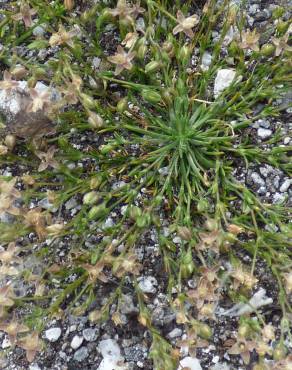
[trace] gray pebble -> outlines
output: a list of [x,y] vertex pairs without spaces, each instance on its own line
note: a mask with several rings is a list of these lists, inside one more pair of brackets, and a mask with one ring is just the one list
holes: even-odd
[[92,342],[96,340],[98,335],[97,329],[87,328],[88,329],[84,329],[82,333],[85,340],[89,342]]
[[74,360],[80,362],[86,359],[88,356],[89,355],[87,347],[84,346],[82,347],[75,352],[73,358]]
[[61,334],[61,328],[57,327],[53,327],[55,328],[51,328],[45,331],[45,335],[46,339],[50,341],[51,342],[55,342],[60,338]]
[[266,139],[270,137],[272,134],[272,130],[268,129],[267,129],[260,127],[257,131],[257,135],[262,139]]

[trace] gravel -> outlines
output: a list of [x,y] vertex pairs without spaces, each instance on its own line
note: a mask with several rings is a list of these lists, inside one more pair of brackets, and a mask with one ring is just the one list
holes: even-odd
[[60,337],[62,332],[61,328],[57,327],[53,327],[55,328],[51,328],[45,331],[45,336],[48,341],[53,342],[57,342]]

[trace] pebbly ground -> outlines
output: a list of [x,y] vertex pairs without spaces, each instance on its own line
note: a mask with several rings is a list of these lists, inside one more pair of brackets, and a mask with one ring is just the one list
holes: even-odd
[[[110,363],[106,365],[107,358],[113,356],[123,358],[129,369],[136,370],[141,369],[152,370],[153,366],[149,356],[151,341],[150,333],[137,321],[138,305],[131,280],[123,288],[124,302],[120,311],[123,325],[117,326],[111,319],[101,324],[94,324],[89,321],[87,315],[76,316],[66,315],[66,307],[63,307],[65,314],[48,322],[42,336],[46,348],[39,354],[31,365],[26,361],[24,350],[18,347],[12,349],[5,333],[0,331],[0,347],[8,352],[7,361],[2,364],[2,369],[15,370],[73,370],[77,369],[84,370],[111,369]],[[176,323],[174,312],[169,308],[166,290],[167,282],[163,272],[161,258],[158,252],[158,244],[154,229],[144,235],[138,248],[139,259],[143,264],[139,284],[141,289],[148,297],[147,305],[152,314],[154,324],[158,327],[162,334],[174,344],[186,337],[183,326]],[[209,321],[214,333],[209,346],[198,350],[196,354],[204,370],[248,370],[252,367],[246,367],[239,356],[230,356],[227,352],[227,339],[235,340],[235,334],[238,327],[238,317],[218,316],[217,321]],[[291,206],[292,182],[283,172],[269,165],[246,168],[241,162],[234,171],[234,176],[257,193],[264,203],[278,203],[285,199]],[[256,121],[253,125],[242,134],[253,137],[254,143],[261,147],[266,147],[265,141],[273,136],[278,129],[283,133],[283,141],[281,145],[289,145],[292,131],[291,110],[286,108],[279,117]],[[271,14],[276,4],[288,5],[286,1],[252,0],[246,3],[248,25],[264,31],[271,23]],[[256,265],[255,274],[259,281],[253,289],[265,288],[268,296],[276,302],[278,293],[274,279],[263,262],[259,260]],[[100,146],[99,138],[93,137],[91,132],[78,133],[72,130],[69,140],[77,148],[85,151],[90,146]],[[276,327],[279,327],[281,316],[280,306],[274,303],[262,309],[265,319]],[[1,164],[0,174],[18,176],[28,173],[31,168],[26,164]],[[77,196],[67,201],[62,209],[62,216],[65,220],[77,213],[81,206],[82,199]],[[92,309],[101,307],[107,295],[117,283],[114,277],[111,283],[106,285],[99,283],[95,289],[100,300],[94,303]],[[67,249],[66,243],[71,244],[75,240],[68,239],[54,248],[57,261],[66,260]],[[251,259],[238,248],[237,255],[244,263],[251,264]],[[230,308],[230,301],[224,294],[219,306],[225,308]],[[79,161],[78,166],[98,166],[93,160]],[[292,97],[287,94],[279,100],[279,104],[286,104]],[[228,269],[228,262],[223,256],[220,261],[221,269]],[[186,284],[185,289],[193,288],[194,282],[190,280]],[[89,238],[86,242],[89,249],[95,241]],[[36,241],[35,236],[29,234],[27,242]],[[111,313],[115,312],[115,303],[110,308]],[[111,38],[111,31],[108,31],[107,39]],[[37,57],[45,58],[45,52]],[[0,0],[0,6],[7,1]],[[21,308],[18,313],[20,318],[22,314]],[[68,277],[74,280],[74,274]],[[286,343],[292,349],[292,343]],[[22,50],[24,55],[29,51]],[[165,230],[168,225],[165,219]],[[18,147],[20,154],[23,149]]]

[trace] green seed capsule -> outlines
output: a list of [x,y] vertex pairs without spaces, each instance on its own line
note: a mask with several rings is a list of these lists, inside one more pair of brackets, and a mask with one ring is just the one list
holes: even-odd
[[205,339],[209,339],[212,335],[212,329],[206,324],[201,324],[199,327],[199,333],[198,333],[201,338]]
[[150,214],[146,213],[144,214],[143,214],[137,217],[136,222],[136,223],[139,228],[143,228],[144,227],[149,226],[151,219]]
[[125,97],[121,99],[118,103],[116,107],[117,111],[121,113],[122,113],[127,110],[128,106],[128,101],[126,97]]
[[275,51],[275,46],[271,44],[264,44],[261,48],[260,52],[263,56],[268,57],[273,55]]
[[107,209],[104,203],[101,204],[96,206],[93,206],[90,210],[88,214],[88,219],[91,220],[98,219],[96,218],[102,217],[106,215],[108,210]]
[[129,216],[134,220],[135,220],[142,215],[142,211],[139,207],[135,206],[131,206],[129,212]]
[[145,72],[148,73],[152,73],[160,69],[161,65],[161,63],[156,61],[152,61],[148,63],[145,67]]
[[82,103],[86,109],[90,110],[94,108],[95,106],[95,102],[93,98],[88,95],[84,93],[80,93],[82,94],[80,95]]
[[144,89],[141,94],[144,100],[150,103],[155,104],[161,101],[161,95],[156,91],[148,89]]
[[277,361],[282,359],[286,356],[287,352],[287,348],[281,343],[278,343],[275,348],[273,354],[273,359]]
[[178,61],[183,63],[183,64],[187,63],[190,56],[190,48],[187,46],[185,45],[179,49],[177,55],[177,57]]
[[147,52],[147,47],[146,45],[143,45],[139,46],[137,53],[137,55],[138,59],[142,60],[144,59]]
[[204,199],[200,199],[197,204],[197,208],[198,212],[201,212],[199,213],[207,211],[208,207],[208,202]]
[[96,191],[92,191],[90,192],[85,194],[83,198],[83,204],[90,205],[94,205],[92,204],[96,203],[99,198],[98,193]]
[[284,21],[282,21],[280,20],[277,25],[276,28],[279,34],[283,35],[288,29],[289,25],[289,23]]

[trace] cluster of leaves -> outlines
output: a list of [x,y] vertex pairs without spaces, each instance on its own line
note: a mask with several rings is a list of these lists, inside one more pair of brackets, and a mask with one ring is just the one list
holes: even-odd
[[[0,57],[6,68],[0,88],[12,91],[18,87],[17,79],[26,77],[30,91],[31,103],[27,110],[35,113],[49,109],[59,123],[57,135],[44,141],[32,141],[23,144],[31,161],[15,154],[15,137],[7,136],[0,151],[6,163],[20,162],[34,167],[17,178],[3,178],[0,184],[1,197],[0,212],[13,217],[12,225],[2,222],[0,228],[4,251],[0,252],[1,268],[0,314],[4,321],[0,328],[8,333],[12,341],[26,349],[29,362],[41,347],[35,331],[29,342],[28,337],[15,339],[29,328],[18,323],[13,329],[6,317],[16,307],[36,301],[45,302],[40,320],[28,320],[33,330],[42,329],[42,319],[71,310],[74,314],[84,314],[95,298],[96,286],[114,280],[119,285],[102,308],[88,313],[92,322],[108,318],[111,304],[121,299],[126,276],[131,276],[139,304],[139,321],[153,335],[152,356],[156,369],[176,368],[180,355],[160,334],[151,319],[146,295],[142,293],[135,278],[144,270],[134,250],[144,233],[154,228],[158,236],[159,250],[168,279],[168,296],[178,324],[185,324],[187,340],[176,345],[195,349],[207,345],[213,334],[207,322],[216,318],[216,311],[224,286],[228,283],[232,296],[248,295],[257,283],[254,272],[257,258],[264,259],[279,283],[279,300],[283,313],[280,339],[274,354],[276,361],[285,357],[284,341],[290,307],[287,297],[292,291],[289,264],[290,256],[286,206],[263,204],[252,191],[234,177],[233,168],[239,163],[247,167],[252,163],[268,163],[289,173],[288,147],[273,146],[279,136],[266,142],[268,148],[262,149],[242,137],[243,130],[260,118],[279,115],[280,109],[271,103],[287,90],[290,48],[287,41],[292,28],[281,20],[282,12],[275,13],[278,28],[270,44],[259,45],[259,33],[245,28],[243,12],[227,0],[218,5],[216,1],[210,0],[198,14],[188,15],[191,1],[170,6],[164,1],[147,0],[133,4],[120,0],[109,9],[99,2],[77,17],[69,17],[74,5],[72,1],[46,3],[32,0],[21,4],[20,10],[8,9],[0,25],[4,44]],[[229,343],[229,354],[241,354],[244,361],[249,363],[249,355],[255,348],[262,362],[266,354],[272,354],[273,328],[266,324],[262,316],[256,311],[258,327],[248,316],[243,319],[236,343]],[[82,150],[70,143],[72,127],[78,134],[91,129],[100,139],[100,145]],[[56,54],[45,63],[10,54],[19,44],[33,51],[54,48]],[[235,74],[232,83],[215,98],[213,92],[214,80],[219,70],[231,66]],[[66,201],[82,194],[82,203],[77,214],[65,220],[55,214],[52,209],[62,210]],[[26,253],[31,258],[35,241],[25,245],[22,238],[32,230],[40,243],[50,238],[49,246],[38,250],[35,261],[26,265]],[[59,92],[61,102],[52,103],[48,93],[38,94],[34,88],[39,79]],[[118,41],[115,51],[102,47],[105,27],[111,25]],[[65,261],[57,262],[53,246],[69,239],[71,249]],[[253,258],[251,271],[243,267],[233,249],[246,250]],[[15,296],[14,288],[23,278],[34,293],[25,298]],[[217,266],[220,255],[231,262],[230,271],[224,272]],[[92,250],[85,247],[86,239],[97,234],[101,237]],[[196,288],[185,292],[183,288],[184,279],[197,280]],[[43,197],[49,205],[45,210],[30,204],[35,200]],[[81,167],[74,164],[91,159],[100,168]],[[202,67],[203,56],[208,51],[213,57],[207,69]],[[47,265],[37,274],[31,272],[43,257]],[[45,28],[44,36],[33,36],[33,30],[40,25]],[[217,41],[212,38],[212,30],[220,24],[221,33]],[[105,221],[115,213],[115,224],[105,228]],[[259,114],[253,114],[254,108],[260,102],[266,106]],[[118,310],[111,319],[118,325],[121,321]],[[98,58],[98,70],[92,68],[93,58]],[[26,250],[18,261],[20,245]],[[67,280],[73,272],[76,277],[72,283]],[[69,296],[72,302],[65,309],[64,304]],[[59,281],[58,287],[52,287],[52,279]],[[230,30],[237,36],[228,41]],[[271,233],[271,226],[276,227],[279,232]],[[179,237],[178,245],[173,242],[174,236]],[[170,234],[165,236],[165,224]],[[23,191],[15,189],[16,183]]]

